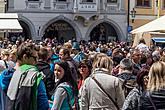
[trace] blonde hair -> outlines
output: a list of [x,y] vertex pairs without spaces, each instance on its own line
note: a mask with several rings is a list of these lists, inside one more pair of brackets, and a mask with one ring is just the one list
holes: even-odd
[[2,49],[1,52],[1,59],[4,60],[8,60],[10,53],[11,52],[7,49]]
[[95,70],[97,68],[108,71],[109,74],[111,74],[111,72],[113,65],[113,60],[112,62],[111,58],[104,54],[101,54],[97,55],[97,57],[94,61],[92,67],[93,65],[93,70]]
[[2,49],[1,52],[2,55],[9,55],[10,53],[8,49]]
[[149,79],[148,83],[147,88],[149,91],[157,91],[165,87],[165,68],[164,70],[165,66],[165,63],[161,61],[157,61],[159,62],[155,62],[151,67],[149,73]]
[[108,56],[106,54],[102,53],[96,53],[93,57],[93,62],[97,61],[99,57]]
[[17,54],[17,49],[12,49],[10,53],[10,54],[15,55]]
[[64,43],[63,47],[69,49],[69,50],[71,54],[72,48],[72,44],[69,42],[65,42],[67,43]]
[[72,44],[70,42],[66,42],[66,44],[65,42],[63,46],[71,50],[72,48]]

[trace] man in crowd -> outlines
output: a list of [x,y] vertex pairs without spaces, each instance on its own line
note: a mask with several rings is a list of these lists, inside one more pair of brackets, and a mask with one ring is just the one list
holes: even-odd
[[19,66],[14,73],[11,79],[7,92],[7,97],[6,109],[4,110],[13,110],[14,107],[17,110],[48,110],[49,106],[48,104],[48,100],[44,83],[42,80],[43,76],[34,65],[36,64],[37,58],[38,57],[37,52],[35,49],[35,46],[31,43],[27,43],[24,43],[19,46],[17,52],[17,61],[19,61]]
[[48,97],[48,99],[51,99],[51,94],[52,96],[51,92],[53,89],[55,85],[54,78],[54,73],[50,70],[50,66],[48,62],[47,64],[48,56],[48,50],[46,48],[42,47],[42,49],[41,47],[38,53],[38,59],[39,57],[37,64],[36,64],[39,71],[44,73],[45,76],[43,80],[45,84],[46,90]]
[[136,86],[136,76],[132,74],[133,70],[133,64],[131,60],[132,59],[127,58],[125,58],[121,60],[119,66],[119,72],[117,76],[119,78],[123,81],[123,87],[125,94],[125,98],[131,90]]
[[78,79],[78,69],[77,64],[78,66],[77,61],[76,63],[70,55],[70,52],[68,48],[64,47],[62,47],[59,52],[59,56],[61,61],[67,61],[70,67],[72,72],[71,72],[75,81],[79,80]]
[[141,58],[141,54],[139,50],[137,49],[133,49],[131,53],[131,57],[133,65],[133,70],[134,68],[133,73],[135,75],[137,75],[138,71],[142,70],[141,69],[141,63],[140,65]]

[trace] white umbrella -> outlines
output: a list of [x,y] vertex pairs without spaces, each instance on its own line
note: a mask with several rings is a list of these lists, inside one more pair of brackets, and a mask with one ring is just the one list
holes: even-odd
[[136,29],[135,29],[132,31],[130,32],[133,34],[147,32],[151,32],[156,31],[165,30],[165,15],[163,16],[148,23]]

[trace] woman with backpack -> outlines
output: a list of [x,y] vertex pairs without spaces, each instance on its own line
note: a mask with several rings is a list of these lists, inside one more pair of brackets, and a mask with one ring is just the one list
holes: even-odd
[[53,104],[51,108],[51,110],[72,110],[74,105],[76,101],[76,97],[78,96],[78,91],[77,84],[74,80],[71,74],[71,69],[70,71],[69,64],[66,62],[60,62],[56,64],[55,63],[54,75],[55,73],[56,82],[56,86],[55,91],[53,97],[54,101],[53,99]]

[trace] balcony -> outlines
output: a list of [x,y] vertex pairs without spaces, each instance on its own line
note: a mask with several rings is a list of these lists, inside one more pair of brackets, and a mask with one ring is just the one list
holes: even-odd
[[55,2],[57,1],[53,2],[54,10],[70,10],[69,5],[70,7],[70,3],[68,2]]
[[25,1],[26,5],[26,9],[40,9],[41,7],[41,5],[42,1],[29,1],[27,0]]

